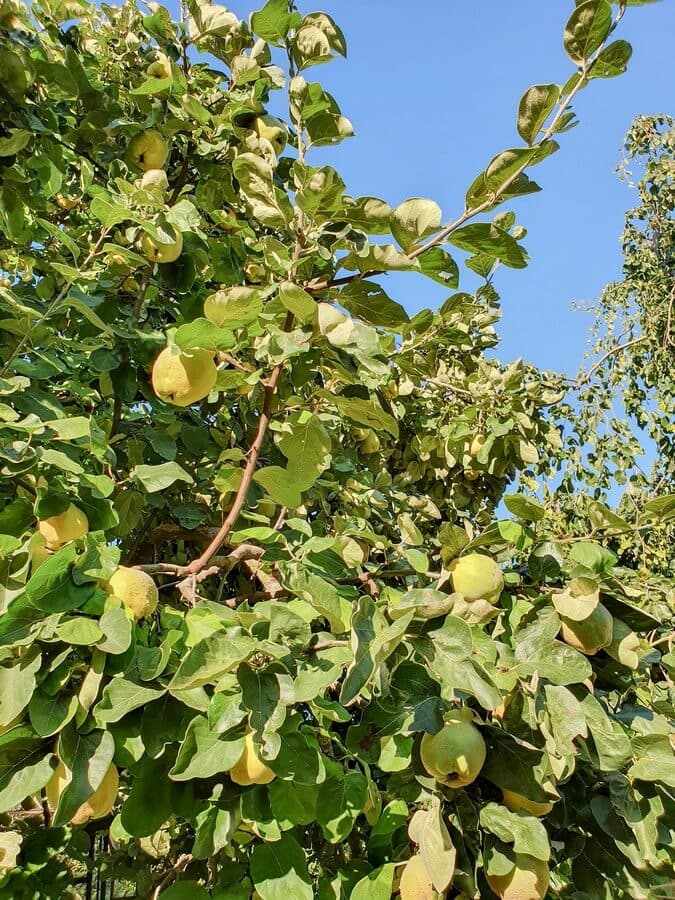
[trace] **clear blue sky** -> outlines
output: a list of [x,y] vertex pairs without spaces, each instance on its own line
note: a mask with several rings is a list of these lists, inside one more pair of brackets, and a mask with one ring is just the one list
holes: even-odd
[[[496,152],[518,144],[515,115],[520,96],[531,83],[564,82],[573,69],[561,45],[562,28],[575,3],[571,0],[318,0],[315,5],[299,0],[303,13],[319,8],[331,14],[346,32],[348,58],[307,70],[307,80],[320,80],[334,95],[356,128],[356,137],[335,148],[317,150],[309,161],[334,164],[354,195],[373,194],[395,204],[410,196],[428,196],[440,203],[446,220],[461,213],[465,188]],[[503,299],[501,359],[520,357],[544,367],[574,373],[583,357],[592,315],[571,311],[571,302],[593,303],[604,284],[620,275],[621,257],[619,241],[624,214],[636,197],[615,175],[625,133],[634,115],[674,111],[675,83],[675,0],[629,9],[616,35],[632,42],[634,53],[627,73],[619,78],[594,81],[577,99],[575,108],[582,123],[561,138],[561,150],[533,173],[543,192],[508,205],[529,231],[524,243],[532,259],[526,270],[499,269],[496,285]],[[424,306],[437,306],[446,296],[444,289],[412,274],[387,278],[387,290],[412,313]],[[228,6],[241,17],[262,4],[233,0]]]

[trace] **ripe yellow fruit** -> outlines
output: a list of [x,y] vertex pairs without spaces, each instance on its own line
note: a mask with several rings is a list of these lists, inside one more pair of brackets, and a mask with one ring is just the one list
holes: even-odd
[[[77,825],[85,824],[91,820],[101,818],[109,814],[113,808],[116,800],[119,782],[119,775],[116,767],[112,762],[105,774],[99,787],[76,811],[70,820],[72,824]],[[61,795],[72,779],[72,772],[60,761],[45,789],[49,805],[53,811],[58,804]]]
[[629,627],[626,623],[619,619],[613,617],[613,626],[611,643],[604,648],[608,655],[625,666],[634,670],[638,668],[639,662],[639,654],[640,642],[638,636]]
[[38,521],[38,530],[44,539],[47,548],[51,550],[57,550],[63,545],[84,536],[89,530],[89,525],[87,517],[83,511],[72,503],[63,513]]
[[149,574],[138,569],[123,566],[119,566],[113,574],[107,584],[107,590],[121,601],[124,606],[131,611],[137,620],[152,614],[156,609],[159,597],[157,586]]
[[420,749],[421,760],[427,772],[444,785],[455,788],[463,787],[471,783],[477,778],[486,758],[486,745],[478,728],[473,724],[471,711],[465,708],[452,711],[446,718],[446,725],[435,735],[425,734],[422,738]]
[[470,455],[474,457],[477,456],[480,450],[485,443],[486,439],[482,434],[477,434],[473,439],[471,444],[469,450]]
[[561,616],[562,621],[561,634],[564,641],[570,646],[587,655],[593,655],[611,643],[613,631],[613,622],[611,614],[602,604],[598,604],[590,616],[581,621],[575,621]]
[[244,786],[255,784],[262,785],[270,783],[276,776],[274,772],[258,757],[253,739],[253,734],[250,732],[246,734],[244,747],[241,757],[229,772],[231,780],[235,783]]
[[492,603],[496,603],[503,589],[504,581],[502,571],[496,562],[485,554],[472,553],[452,561],[449,568],[454,591],[461,593],[468,600],[475,600],[482,599]]
[[171,227],[172,236],[172,240],[167,243],[156,241],[147,234],[143,234],[140,240],[141,249],[148,260],[154,263],[163,264],[174,262],[181,254],[183,247],[183,238],[182,233],[175,228]]
[[494,892],[503,900],[543,900],[547,892],[549,881],[549,871],[547,863],[526,854],[515,854],[514,865],[513,869],[505,875],[486,875],[488,883]]
[[57,204],[61,209],[68,210],[72,209],[78,206],[81,202],[80,198],[69,198],[64,196],[60,194],[57,194],[55,199]]
[[107,255],[107,264],[112,265],[123,266],[128,268],[128,260],[122,253],[114,252]]
[[159,355],[155,361],[152,371],[152,383],[154,391],[160,399],[177,406],[186,407],[208,396],[217,381],[217,370],[211,351],[201,350],[194,350],[187,353],[175,353],[168,346]]
[[516,792],[505,789],[503,791],[503,802],[506,807],[513,812],[522,811],[538,817],[546,815],[553,809],[553,802],[539,802],[533,801]]
[[143,171],[162,168],[168,156],[168,146],[163,136],[153,128],[135,135],[129,143],[127,150],[127,158],[130,164]]
[[432,881],[422,856],[418,854],[408,859],[403,869],[400,880],[399,888],[401,900],[434,900],[434,890]]
[[168,178],[164,170],[159,168],[146,170],[139,181],[141,189],[157,189],[163,192],[167,190],[168,186]]
[[157,59],[147,67],[146,72],[149,77],[160,78],[166,78],[171,77],[172,72],[170,59],[164,54],[160,53]]
[[274,150],[277,155],[283,150],[286,145],[287,139],[287,132],[284,123],[279,119],[270,115],[263,115],[256,118],[253,122],[251,127],[259,137],[267,139],[272,145]]

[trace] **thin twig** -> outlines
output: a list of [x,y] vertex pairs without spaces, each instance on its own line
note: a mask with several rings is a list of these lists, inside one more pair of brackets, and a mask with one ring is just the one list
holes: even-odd
[[132,310],[132,315],[135,320],[139,319],[142,310],[145,297],[150,281],[150,280],[154,267],[150,265],[143,274],[139,288]]
[[273,530],[278,531],[280,530],[285,520],[288,511],[286,507],[282,506],[280,510],[276,520],[273,526]]
[[193,858],[192,854],[187,853],[179,856],[176,862],[156,886],[153,891],[151,896],[151,900],[157,900],[164,888],[174,880],[175,876],[179,874],[192,862]]
[[622,351],[645,341],[645,335],[625,343],[611,348],[604,354],[600,358],[584,375],[577,379],[573,386],[574,389],[579,389],[588,383],[596,370],[610,357]]

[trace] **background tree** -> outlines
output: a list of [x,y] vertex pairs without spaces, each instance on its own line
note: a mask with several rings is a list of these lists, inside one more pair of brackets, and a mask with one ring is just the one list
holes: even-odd
[[[351,197],[335,168],[311,166],[310,150],[351,137],[351,124],[313,75],[314,66],[345,52],[345,38],[331,17],[272,0],[244,21],[220,5],[193,2],[175,23],[165,9],[42,0],[28,9],[5,2],[1,9],[0,259],[2,316],[0,429],[2,613],[0,624],[0,888],[6,897],[292,898],[483,897],[643,897],[672,883],[672,652],[666,653],[672,622],[664,580],[622,565],[610,548],[560,528],[533,495],[504,493],[517,476],[526,491],[553,464],[562,444],[550,406],[561,400],[559,379],[516,362],[505,366],[484,353],[495,345],[500,300],[493,283],[497,265],[525,266],[524,229],[502,204],[539,189],[526,172],[559,148],[557,138],[576,123],[571,102],[592,80],[622,74],[631,48],[613,35],[629,4],[587,0],[573,9],[563,37],[574,71],[565,85],[535,84],[519,102],[518,145],[497,155],[469,186],[461,212],[448,221],[433,200],[413,198],[393,209],[378,197]],[[385,290],[387,272],[403,270],[445,284],[450,295],[440,309],[410,316]],[[460,291],[458,257],[485,281],[475,295]],[[288,119],[269,114],[272,91],[286,92]],[[666,498],[653,525],[666,527],[673,503]],[[502,498],[514,518],[492,521]]]
[[[636,568],[645,567],[670,575],[675,567],[673,526],[653,530],[650,522],[669,512],[674,473],[675,400],[672,374],[675,291],[675,263],[673,163],[675,136],[672,119],[665,116],[637,117],[626,138],[622,177],[629,179],[636,164],[641,175],[637,184],[639,204],[628,212],[622,240],[625,258],[623,280],[608,286],[600,298],[594,327],[592,365],[577,378],[578,405],[562,404],[558,415],[568,438],[561,456],[565,472],[556,497],[564,505],[566,529],[576,520],[581,528],[588,527],[588,504],[579,504],[579,484],[588,486],[588,502],[595,504],[597,524],[606,513],[598,513],[598,502],[606,501],[608,494],[626,485],[618,512],[632,520],[639,511],[645,519],[639,532],[615,518],[611,524],[622,533],[616,544]],[[652,444],[656,455],[651,466],[643,463],[644,444]]]

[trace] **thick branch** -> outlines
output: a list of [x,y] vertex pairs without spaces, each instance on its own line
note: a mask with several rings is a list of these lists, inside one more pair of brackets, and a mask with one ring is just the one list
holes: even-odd
[[[249,450],[240,485],[231,508],[216,535],[203,553],[185,568],[185,574],[189,575],[197,573],[206,566],[219,549],[229,538],[247,499],[248,492],[255,473],[259,457],[271,418],[272,404],[283,367],[283,362],[275,366],[265,387],[263,404],[254,441]],[[293,315],[288,313],[284,329],[289,332],[293,323]]]

